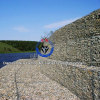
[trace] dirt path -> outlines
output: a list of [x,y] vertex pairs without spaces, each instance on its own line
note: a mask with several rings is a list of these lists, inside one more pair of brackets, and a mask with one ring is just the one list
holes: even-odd
[[[40,69],[41,68],[36,65],[28,64],[19,64],[15,63],[17,64],[7,65],[0,69],[0,100],[80,100],[66,88],[57,83],[58,82],[53,81],[47,77],[45,75],[41,74]],[[15,62],[26,62],[26,61],[30,62],[30,60],[25,59],[23,60],[19,60]]]

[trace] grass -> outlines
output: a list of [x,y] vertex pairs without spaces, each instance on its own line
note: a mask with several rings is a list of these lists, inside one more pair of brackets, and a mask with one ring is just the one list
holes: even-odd
[[[38,42],[36,41],[26,41],[12,40],[0,40],[0,53],[19,53],[32,52],[36,52],[36,46]],[[39,50],[40,50],[43,43],[40,43],[38,46]]]
[[5,43],[0,42],[0,53],[10,53],[15,52],[19,52],[21,51]]
[[36,52],[34,50],[32,51],[22,51],[16,48],[12,47],[12,46],[5,43],[0,42],[0,51],[1,55],[3,53],[19,53],[32,52]]
[[26,41],[12,40],[1,40],[0,42],[5,43],[23,52],[24,51],[34,51],[36,47],[37,43],[36,41]]

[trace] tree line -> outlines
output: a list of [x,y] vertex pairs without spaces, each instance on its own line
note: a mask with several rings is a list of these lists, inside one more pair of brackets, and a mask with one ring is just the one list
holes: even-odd
[[[11,45],[13,47],[18,49],[22,51],[35,51],[37,43],[39,42],[35,41],[23,41],[9,40],[1,40],[0,42],[1,42]],[[41,48],[41,44],[40,42],[39,49]]]

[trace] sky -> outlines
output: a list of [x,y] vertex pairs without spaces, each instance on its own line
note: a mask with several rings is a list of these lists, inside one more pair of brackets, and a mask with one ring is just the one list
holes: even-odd
[[0,0],[0,40],[19,40],[38,41],[42,38],[41,37],[45,36],[51,31],[55,31],[60,28],[86,15],[87,15],[93,11],[99,9],[100,7],[100,0]]

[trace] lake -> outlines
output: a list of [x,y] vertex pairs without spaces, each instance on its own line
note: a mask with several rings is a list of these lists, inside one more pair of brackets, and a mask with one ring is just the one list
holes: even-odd
[[38,58],[38,54],[37,56],[36,52],[31,53],[33,52],[29,53],[12,53],[4,54],[0,54],[0,68],[4,67],[5,65],[4,66],[3,62],[11,62],[15,61],[19,59],[29,59],[33,57],[36,58]]

